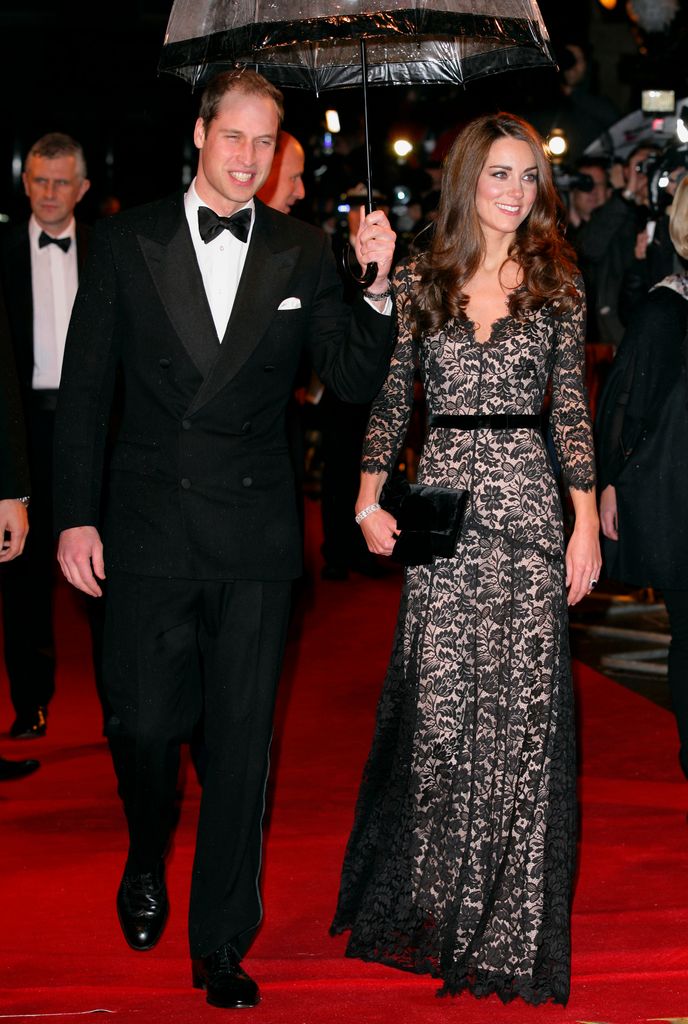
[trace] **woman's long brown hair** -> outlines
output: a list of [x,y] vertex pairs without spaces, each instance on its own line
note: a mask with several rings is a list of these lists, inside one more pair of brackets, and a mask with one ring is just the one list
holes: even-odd
[[532,149],[538,177],[536,198],[529,215],[518,228],[508,256],[520,266],[523,277],[522,286],[512,292],[509,299],[509,312],[516,317],[522,317],[548,303],[559,313],[569,311],[576,301],[575,278],[577,274],[573,251],[563,236],[564,208],[553,182],[551,169],[541,140],[530,124],[515,115],[502,112],[479,117],[465,126],[456,139],[446,159],[436,226],[431,249],[418,262],[418,301],[413,304],[417,337],[436,332],[452,317],[464,318],[468,299],[465,288],[479,268],[485,254],[485,243],[476,208],[475,196],[478,179],[493,143],[503,137],[525,141]]

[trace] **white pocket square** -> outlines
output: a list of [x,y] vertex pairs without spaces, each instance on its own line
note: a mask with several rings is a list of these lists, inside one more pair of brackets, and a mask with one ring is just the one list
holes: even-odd
[[301,308],[301,300],[297,297],[289,297],[282,301],[278,307],[278,311],[286,310],[297,309]]

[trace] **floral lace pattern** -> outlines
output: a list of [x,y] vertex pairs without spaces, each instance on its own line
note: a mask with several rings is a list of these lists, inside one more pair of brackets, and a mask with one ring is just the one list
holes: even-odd
[[[441,977],[444,992],[497,993],[505,1002],[518,995],[534,1005],[551,999],[565,1004],[569,987],[569,911],[575,856],[575,755],[560,502],[549,458],[540,433],[527,427],[509,431],[459,431],[443,428],[429,432],[419,469],[420,482],[469,488],[472,501],[456,557],[407,570],[391,659],[379,705],[375,737],[363,779],[342,874],[334,931],[351,930],[347,954]],[[583,296],[573,313],[559,317],[544,309],[522,322],[507,316],[495,322],[488,342],[478,343],[471,321],[452,321],[437,335],[423,340],[419,355],[428,413],[539,413],[551,379],[551,428],[564,475],[570,485],[587,490],[594,486],[593,449],[583,384]],[[372,410],[362,465],[368,471],[390,470],[403,438],[411,408],[414,361],[407,311],[414,284],[413,263],[398,269],[394,284],[401,332],[388,379]]]

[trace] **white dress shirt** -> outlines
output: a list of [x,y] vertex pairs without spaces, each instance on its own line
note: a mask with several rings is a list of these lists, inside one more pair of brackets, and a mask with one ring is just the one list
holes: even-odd
[[[247,243],[242,243],[228,231],[222,231],[215,239],[208,243],[202,241],[198,224],[198,208],[206,205],[196,193],[194,177],[184,198],[185,211],[204,285],[219,340],[222,341],[231,314],[255,221],[255,209],[253,199],[245,205],[252,210],[252,217]],[[384,315],[390,315],[393,307],[389,298],[381,309],[374,301],[365,300],[371,308]]]
[[78,286],[78,272],[75,223],[74,218],[65,232],[56,237],[72,239],[69,250],[65,253],[57,245],[49,244],[40,249],[39,240],[42,229],[32,214],[28,225],[30,245],[33,310],[33,338],[34,360],[32,387],[38,390],[59,388],[66,337],[71,313]]
[[223,339],[235,300],[255,220],[254,203],[252,199],[245,206],[253,211],[247,243],[241,242],[228,230],[224,230],[214,239],[207,243],[202,240],[198,224],[198,209],[206,205],[195,191],[195,177],[184,197],[185,212],[211,312],[219,340]]

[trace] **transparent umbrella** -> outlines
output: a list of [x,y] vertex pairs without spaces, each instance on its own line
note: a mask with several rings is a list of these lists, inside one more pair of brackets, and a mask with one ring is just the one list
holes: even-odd
[[[507,70],[553,65],[547,32],[535,0],[174,0],[158,69],[181,76],[196,87],[220,71],[237,66],[253,67],[279,86],[307,88],[319,92],[327,89],[362,86],[367,171],[368,209],[373,206],[366,88],[370,85],[462,83]],[[366,277],[372,280],[375,268],[370,264]]]

